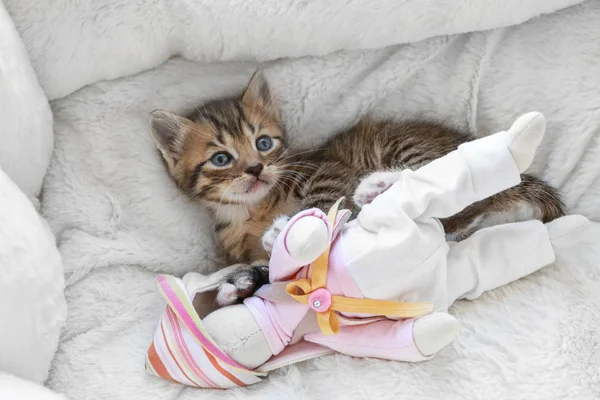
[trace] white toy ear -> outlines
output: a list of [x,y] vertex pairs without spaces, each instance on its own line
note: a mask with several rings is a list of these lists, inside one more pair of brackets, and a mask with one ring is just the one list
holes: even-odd
[[326,223],[320,218],[312,216],[306,216],[296,221],[290,228],[287,234],[286,241],[286,246],[290,255],[294,260],[303,264],[307,264],[312,262],[325,251],[329,244],[329,232]]
[[336,219],[335,225],[333,229],[332,238],[331,240],[334,241],[339,233],[340,233],[343,227],[349,219],[351,216],[351,211],[346,209],[343,209],[338,212]]
[[211,274],[206,275],[195,272],[190,272],[185,274],[182,279],[186,291],[193,304],[196,311],[200,318],[202,318],[216,309],[215,301],[218,291],[219,286],[223,283],[225,277],[236,269],[241,267],[246,264],[236,264],[217,271]]
[[223,268],[215,272],[206,275],[196,272],[188,272],[183,276],[182,281],[189,295],[193,296],[196,294],[216,290],[223,281],[225,277],[235,270],[245,265],[246,264],[235,264],[224,268]]

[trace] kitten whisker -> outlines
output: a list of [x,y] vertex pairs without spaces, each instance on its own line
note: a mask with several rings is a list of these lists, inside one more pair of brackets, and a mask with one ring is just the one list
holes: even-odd
[[330,148],[323,147],[322,148],[318,148],[316,149],[303,151],[289,155],[289,156],[282,159],[279,157],[272,162],[275,163],[282,162],[293,157],[297,157],[297,156],[309,153],[312,153],[324,150],[328,150]]
[[285,185],[290,191],[293,190],[291,186],[286,182],[282,181],[278,182],[276,180],[275,184],[280,193],[285,194],[286,192],[285,188],[280,185]]
[[222,195],[217,210],[216,214],[219,215],[220,208],[225,195],[229,189],[232,185],[231,183],[230,183],[225,190]]
[[296,166],[308,168],[319,169],[319,168],[316,164],[300,162],[293,162],[289,163],[281,165],[281,167]]
[[294,179],[307,181],[310,179],[303,174],[297,171],[291,170],[287,170],[283,172],[281,176],[290,179]]
[[302,176],[286,175],[282,178],[281,182],[282,181],[284,181],[288,180],[295,184],[295,186],[300,186],[298,187],[304,186],[308,184],[309,180],[308,178]]
[[217,182],[217,183],[210,185],[195,193],[191,196],[191,200],[195,200],[196,199],[204,192],[218,185],[221,182]]

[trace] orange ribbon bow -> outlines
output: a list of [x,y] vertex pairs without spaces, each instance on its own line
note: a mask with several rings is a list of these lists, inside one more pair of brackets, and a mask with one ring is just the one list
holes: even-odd
[[[286,284],[286,292],[293,298],[301,303],[307,304],[316,311],[318,324],[323,334],[328,335],[338,334],[340,328],[340,323],[336,312],[357,313],[402,318],[410,318],[430,314],[433,310],[433,303],[403,302],[369,299],[354,298],[332,295],[326,287],[326,281],[330,246],[313,262],[311,279],[300,279]],[[333,205],[328,214],[331,230],[334,230],[339,204],[345,199],[342,197]]]

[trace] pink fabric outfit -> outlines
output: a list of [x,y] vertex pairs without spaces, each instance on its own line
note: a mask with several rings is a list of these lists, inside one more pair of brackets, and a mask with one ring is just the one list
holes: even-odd
[[[286,238],[291,226],[302,217],[316,216],[324,220],[333,233],[328,272],[327,288],[331,293],[348,297],[420,302],[434,302],[436,311],[446,311],[455,300],[461,298],[474,299],[484,292],[514,281],[552,263],[555,258],[546,227],[539,221],[529,221],[484,228],[461,243],[446,242],[444,229],[438,219],[451,216],[469,205],[520,183],[520,175],[507,145],[507,133],[502,132],[461,145],[457,150],[415,171],[404,170],[399,180],[370,204],[365,205],[355,220],[345,224],[347,213],[340,215],[335,227],[329,226],[326,214],[317,209],[303,211],[292,218],[275,243],[270,262],[270,279],[272,283],[244,302],[264,332],[273,354],[278,354],[287,346],[303,339],[351,356],[370,357],[413,362],[428,359],[416,349],[413,338],[413,320],[364,320],[364,324],[343,325],[338,335],[326,336],[308,322],[314,312],[306,305],[281,295],[282,285],[277,283],[310,276],[310,265],[301,265],[292,259],[286,247]],[[297,334],[303,325],[307,333]]]

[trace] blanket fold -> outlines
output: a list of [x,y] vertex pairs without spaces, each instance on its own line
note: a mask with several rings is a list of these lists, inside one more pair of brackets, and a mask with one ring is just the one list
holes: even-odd
[[308,0],[179,0],[160,2],[153,0],[58,0],[40,0],[33,3],[20,0],[4,0],[28,48],[34,66],[49,99],[60,98],[88,84],[102,80],[118,78],[158,66],[170,57],[176,55],[203,62],[246,60],[266,61],[286,57],[323,55],[340,50],[374,49],[397,44],[416,42],[431,37],[492,29],[519,24],[539,15],[551,13],[578,3],[583,0],[430,0],[408,1],[382,0],[334,0],[330,1]]

